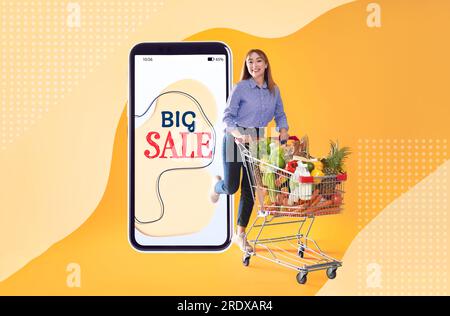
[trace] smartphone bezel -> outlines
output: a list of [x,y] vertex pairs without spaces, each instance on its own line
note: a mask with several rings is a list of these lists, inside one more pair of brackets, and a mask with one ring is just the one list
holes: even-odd
[[132,48],[129,55],[129,92],[128,115],[128,239],[133,248],[142,252],[221,252],[227,249],[231,243],[233,216],[234,211],[232,197],[227,194],[227,238],[224,244],[220,245],[142,245],[137,242],[135,236],[135,214],[134,195],[135,187],[134,178],[135,174],[134,151],[135,147],[134,138],[134,125],[135,103],[135,55],[196,55],[221,54],[225,55],[226,65],[226,95],[227,99],[231,90],[232,66],[232,59],[231,50],[225,43],[215,41],[213,42],[151,42],[139,43]]

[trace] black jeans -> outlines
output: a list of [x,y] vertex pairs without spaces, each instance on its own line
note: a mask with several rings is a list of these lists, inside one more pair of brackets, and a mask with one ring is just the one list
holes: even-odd
[[[251,189],[247,173],[241,158],[239,150],[235,143],[235,139],[231,134],[226,133],[223,140],[222,154],[224,170],[224,178],[215,185],[215,192],[221,194],[227,194],[231,195],[238,191],[239,186],[239,182],[241,182],[241,195],[239,204],[237,224],[240,226],[246,227],[248,224],[254,204],[254,196]],[[241,134],[249,134],[258,136],[261,132],[257,129],[252,129],[240,128]]]

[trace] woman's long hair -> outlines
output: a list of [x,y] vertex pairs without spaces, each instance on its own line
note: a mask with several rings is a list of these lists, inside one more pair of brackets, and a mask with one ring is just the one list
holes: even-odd
[[241,80],[245,80],[251,78],[251,75],[248,70],[246,63],[246,61],[250,54],[255,53],[259,55],[265,62],[267,64],[267,68],[265,69],[264,78],[271,93],[274,93],[276,84],[274,81],[272,76],[270,64],[267,56],[262,50],[258,49],[251,49],[246,55],[243,66],[241,74]]

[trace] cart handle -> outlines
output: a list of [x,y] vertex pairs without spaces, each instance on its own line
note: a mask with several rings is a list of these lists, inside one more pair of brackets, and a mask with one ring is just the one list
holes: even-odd
[[[286,141],[280,141],[280,137],[280,136],[276,137],[269,137],[273,140],[277,140],[281,142],[279,143],[284,144],[288,141],[284,140]],[[299,141],[300,139],[296,136],[289,136],[288,139],[289,140]]]
[[245,148],[245,143],[243,142],[241,138],[235,138],[235,143],[239,148],[241,152],[245,152],[248,151],[246,147]]
[[[300,141],[298,140],[300,139],[296,136],[289,136],[288,140]],[[235,142],[238,144],[242,144],[244,143],[241,138],[236,138],[235,136]],[[275,140],[280,140],[280,139],[279,135],[278,137],[270,137],[270,139]],[[281,144],[285,144],[287,142],[285,141],[280,141]]]

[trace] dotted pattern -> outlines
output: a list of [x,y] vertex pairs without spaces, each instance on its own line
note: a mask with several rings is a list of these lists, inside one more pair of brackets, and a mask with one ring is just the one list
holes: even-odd
[[[357,269],[358,295],[447,295],[447,269],[448,225],[447,221],[448,207],[448,178],[446,162],[448,158],[447,139],[359,139],[358,144],[358,225],[360,229],[371,220],[383,209],[389,207],[389,211],[383,214],[373,222],[370,230],[362,230],[361,235],[362,242],[358,243],[358,262]],[[439,174],[431,174],[439,168]]]
[[442,139],[358,139],[358,146],[358,229],[360,230],[390,203],[404,193],[410,190],[414,185],[420,181],[448,159],[447,150],[447,139]]
[[[40,121],[45,114],[53,109],[68,94],[99,65],[114,52],[115,48],[124,44],[132,33],[154,14],[161,10],[164,5],[163,1],[62,1],[0,1],[1,21],[1,63],[2,69],[1,78],[0,147],[3,151],[19,137]],[[74,15],[79,16],[79,27],[71,22]],[[73,11],[74,5],[79,8],[78,12]]]

